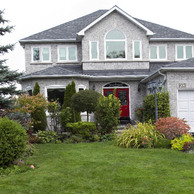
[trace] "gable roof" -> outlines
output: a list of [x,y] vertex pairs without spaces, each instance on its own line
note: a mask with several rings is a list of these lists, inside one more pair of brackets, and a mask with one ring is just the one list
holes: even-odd
[[100,17],[91,23],[85,28],[83,29],[79,32],[78,31],[78,35],[84,36],[82,35],[84,35],[86,30],[87,30],[93,26],[101,20],[105,18],[108,15],[114,11],[116,11],[120,13],[120,14],[124,16],[132,22],[134,23],[141,28],[146,31],[146,35],[153,35],[154,33],[149,29],[145,26],[143,25],[137,20],[125,12],[117,6],[114,6],[114,7],[110,9],[110,10],[105,13]]
[[184,32],[167,27],[161,25],[146,21],[136,18],[134,18],[116,6],[115,6],[109,10],[99,10],[92,13],[76,19],[49,29],[30,36],[23,39],[19,41],[21,44],[27,42],[58,42],[56,41],[63,42],[73,42],[78,41],[77,37],[79,36],[77,35],[84,35],[84,32],[89,28],[94,25],[109,14],[116,10],[117,11],[126,17],[131,21],[133,22],[141,28],[142,28],[146,31],[148,35],[152,35],[150,40],[186,40],[190,40],[190,39],[194,40],[194,35]]

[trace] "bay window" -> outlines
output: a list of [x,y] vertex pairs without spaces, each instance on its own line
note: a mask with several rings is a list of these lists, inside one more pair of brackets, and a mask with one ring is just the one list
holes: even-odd
[[141,59],[141,41],[133,41],[133,59]]

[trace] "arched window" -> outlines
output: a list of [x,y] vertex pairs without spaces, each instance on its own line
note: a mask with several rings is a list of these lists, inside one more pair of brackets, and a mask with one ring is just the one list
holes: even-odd
[[107,33],[106,38],[105,36],[106,52],[106,59],[125,59],[126,57],[126,42],[125,35],[120,31],[115,29]]

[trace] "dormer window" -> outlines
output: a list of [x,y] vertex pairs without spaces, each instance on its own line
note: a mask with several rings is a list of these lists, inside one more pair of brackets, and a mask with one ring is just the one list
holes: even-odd
[[126,40],[125,36],[121,31],[117,30],[113,30],[109,32],[108,33],[105,38],[106,50],[106,59],[126,59]]

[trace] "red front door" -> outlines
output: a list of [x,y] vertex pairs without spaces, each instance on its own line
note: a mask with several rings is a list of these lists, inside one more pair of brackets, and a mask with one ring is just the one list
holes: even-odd
[[104,96],[107,96],[114,93],[114,90],[117,90],[115,91],[115,95],[118,99],[119,98],[121,105],[121,116],[119,117],[129,117],[129,89],[127,88],[119,88],[115,89],[111,88],[113,89],[105,89],[103,90],[104,94]]

